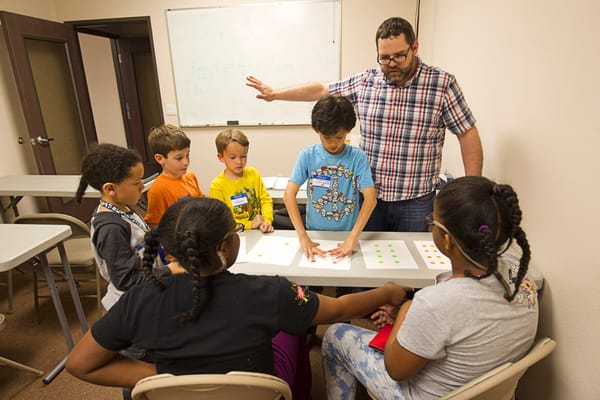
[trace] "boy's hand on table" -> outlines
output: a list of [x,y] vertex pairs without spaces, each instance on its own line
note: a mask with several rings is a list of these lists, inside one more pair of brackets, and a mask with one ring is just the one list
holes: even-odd
[[274,229],[272,225],[269,222],[265,221],[261,223],[259,227],[260,231],[264,233],[269,233],[274,231]]
[[317,246],[321,245],[317,242],[313,242],[307,235],[303,235],[299,237],[300,244],[306,257],[311,261],[314,261],[314,256],[317,255],[324,256],[326,253]]
[[251,222],[251,229],[260,229],[262,223],[266,222],[264,218],[261,214],[259,214],[255,216],[255,217]]
[[338,248],[327,251],[328,255],[334,256],[339,259],[340,258],[351,255],[355,246],[355,242],[349,239],[347,239],[342,243],[338,243]]

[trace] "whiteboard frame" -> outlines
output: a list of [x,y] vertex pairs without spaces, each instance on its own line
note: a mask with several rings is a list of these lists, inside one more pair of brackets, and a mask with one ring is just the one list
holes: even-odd
[[[291,102],[283,101],[267,102],[255,98],[258,91],[245,85],[245,77],[251,74],[256,76],[274,87],[284,87],[294,84],[316,81],[332,82],[341,79],[341,0],[294,0],[264,3],[246,3],[230,5],[169,9],[165,12],[171,57],[171,64],[177,104],[179,124],[184,127],[235,126],[259,126],[310,125],[310,118],[313,102]],[[230,19],[222,13],[228,10],[245,13],[261,11],[278,12],[303,7],[314,14],[318,10],[309,9],[311,5],[332,7],[333,13],[315,15],[315,19],[331,18],[329,25],[323,24],[321,31],[314,28],[312,18],[296,19],[295,24],[300,20],[305,29],[324,33],[328,31],[332,41],[326,45],[325,39],[320,39],[322,47],[317,57],[310,53],[314,48],[303,48],[295,61],[286,53],[276,59],[288,62],[273,68],[274,63],[265,63],[264,57],[251,58],[243,55],[247,47],[250,54],[256,54],[253,47],[244,43],[240,50],[241,64],[232,67],[232,80],[229,75],[217,76],[227,68],[203,60],[186,50],[193,46],[198,48],[198,42],[191,43],[188,37],[196,37],[187,33],[181,40],[183,44],[177,42],[178,35],[182,35],[181,18],[206,18],[214,13],[221,18]],[[214,29],[208,33],[218,32],[219,37],[238,34],[235,30],[257,29],[244,26],[230,29],[226,24],[220,30]],[[278,68],[277,72],[250,71],[248,65],[260,62],[256,60],[262,60],[262,65],[258,69]],[[235,61],[236,51],[228,50],[222,59]],[[277,33],[284,27],[278,26],[275,32],[268,32],[269,39],[285,36]],[[226,116],[222,111],[233,105],[238,111]],[[221,47],[211,43],[212,35],[208,40],[209,44],[201,49],[213,47],[220,49],[226,47],[227,43]],[[297,41],[309,36],[303,34],[293,37]],[[279,49],[269,54],[280,54],[287,49]],[[326,58],[329,62],[323,64],[318,61]],[[208,110],[206,115],[201,112],[204,108]],[[191,59],[186,59],[187,54],[192,54]],[[237,40],[234,47],[244,40]],[[265,49],[277,46],[269,44]],[[290,73],[289,68],[298,68]],[[316,72],[314,68],[323,69]]]

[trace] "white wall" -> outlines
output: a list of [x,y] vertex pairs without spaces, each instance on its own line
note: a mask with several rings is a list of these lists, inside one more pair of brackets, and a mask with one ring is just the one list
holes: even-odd
[[[484,175],[512,184],[519,195],[524,214],[524,226],[532,246],[533,256],[532,263],[544,274],[546,281],[541,298],[541,317],[539,336],[551,336],[559,343],[556,352],[525,376],[519,389],[520,399],[597,399],[600,392],[597,368],[600,352],[597,335],[600,330],[600,301],[597,285],[600,280],[600,257],[593,252],[599,238],[600,214],[596,208],[599,190],[597,184],[600,168],[596,158],[600,142],[600,129],[598,124],[600,53],[598,20],[600,9],[598,1],[505,0],[501,1],[461,0],[423,0],[422,16],[421,53],[427,63],[437,65],[455,74],[477,118],[485,152]],[[445,165],[456,171],[458,159],[446,153]]]

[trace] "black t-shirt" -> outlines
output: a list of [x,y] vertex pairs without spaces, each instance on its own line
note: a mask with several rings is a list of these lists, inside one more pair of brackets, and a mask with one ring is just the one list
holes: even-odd
[[233,370],[260,372],[274,374],[273,357],[271,338],[281,330],[290,334],[301,335],[309,327],[317,311],[319,302],[316,294],[292,283],[285,278],[234,274],[227,271],[211,278],[203,294],[209,297],[197,320],[183,322],[176,316],[191,309],[192,299],[192,281],[190,275],[186,274],[162,278],[167,286],[163,291],[150,282],[134,286],[92,327],[92,335],[99,344],[108,349],[117,351],[134,344],[147,350],[147,354],[156,364],[158,373],[186,374],[199,373],[223,373]]

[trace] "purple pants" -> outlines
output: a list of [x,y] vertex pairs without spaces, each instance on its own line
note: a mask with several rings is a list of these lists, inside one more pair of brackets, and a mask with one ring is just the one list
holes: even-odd
[[306,335],[294,336],[280,331],[272,340],[272,345],[274,356],[274,364],[276,375],[288,383],[292,392],[292,396],[294,400],[311,400],[311,381],[312,375],[307,340]]

